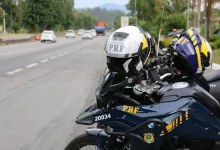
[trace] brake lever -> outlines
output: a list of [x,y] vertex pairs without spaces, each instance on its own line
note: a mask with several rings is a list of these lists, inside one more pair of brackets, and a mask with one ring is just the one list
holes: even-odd
[[133,83],[137,81],[139,79],[136,77],[130,77],[126,79],[120,83],[113,85],[110,86],[110,87],[112,91],[113,92],[114,92],[119,89],[124,88],[124,87]]
[[110,86],[111,91],[113,92],[128,85],[128,79],[126,79],[120,83],[116,84]]

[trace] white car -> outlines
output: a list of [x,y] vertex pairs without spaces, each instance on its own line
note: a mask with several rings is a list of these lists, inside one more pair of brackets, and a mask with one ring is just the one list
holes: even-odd
[[54,31],[50,30],[46,30],[42,32],[40,41],[42,42],[40,43],[44,42],[45,44],[46,41],[50,41],[54,43],[57,42],[57,37]]
[[82,37],[82,39],[92,39],[93,38],[92,33],[91,31],[85,31]]
[[72,38],[75,38],[75,31],[73,30],[67,30],[66,35],[65,34],[66,38],[70,38],[68,37]]
[[93,28],[91,31],[92,32],[92,36],[95,37],[97,36],[96,32]]
[[80,36],[84,34],[84,29],[79,29],[77,34]]

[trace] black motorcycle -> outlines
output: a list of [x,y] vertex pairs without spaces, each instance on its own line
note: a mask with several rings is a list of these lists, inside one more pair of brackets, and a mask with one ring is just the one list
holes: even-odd
[[[96,104],[92,105],[77,117],[76,123],[84,125],[92,125],[99,122],[105,129],[95,128],[86,129],[85,133],[77,137],[70,142],[64,150],[79,150],[87,147],[88,149],[94,146],[94,149],[107,150],[184,150],[188,149],[193,150],[220,150],[220,106],[217,100],[193,80],[189,81],[169,83],[170,82],[163,82],[164,78],[172,76],[172,72],[162,75],[159,80],[154,69],[151,69],[149,79],[151,81],[144,85],[141,81],[137,84],[137,77],[130,77],[115,85],[113,85],[113,80],[115,76],[112,74],[108,74],[102,87],[96,91],[97,99]],[[211,88],[210,92],[219,99],[217,89],[220,83],[220,72],[217,71],[205,76]],[[144,95],[148,103],[138,101],[130,95],[126,95],[124,91],[125,87],[132,87]]]

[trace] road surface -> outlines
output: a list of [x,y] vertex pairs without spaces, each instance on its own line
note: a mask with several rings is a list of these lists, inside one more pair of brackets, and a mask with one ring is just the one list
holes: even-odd
[[35,42],[23,44],[4,46],[0,46],[0,127],[1,131],[0,138],[0,150],[62,150],[71,139],[83,132],[84,127],[75,124],[75,119],[81,111],[94,102],[94,91],[105,65],[105,57],[103,50],[107,37],[98,36],[92,40],[83,40],[79,37],[72,39],[59,38],[56,44]]

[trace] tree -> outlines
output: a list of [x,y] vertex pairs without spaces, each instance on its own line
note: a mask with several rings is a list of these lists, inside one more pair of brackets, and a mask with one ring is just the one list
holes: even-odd
[[[97,18],[97,20],[101,20],[106,22],[108,28],[112,28],[114,25],[115,20],[117,16],[125,14],[122,11],[118,10],[111,10],[103,9],[99,7],[94,7],[96,8],[92,8],[80,9],[77,11],[81,12],[85,12],[91,14]],[[95,24],[94,25],[95,27]]]
[[168,16],[165,20],[164,28],[165,32],[166,33],[173,30],[174,29],[186,29],[186,27],[187,19],[185,15],[181,13],[174,13],[176,14],[172,14]]
[[72,0],[61,0],[63,1],[57,0],[26,0],[25,4],[24,21],[26,26],[30,31],[34,31],[38,32],[46,29],[61,28],[67,28],[73,25],[73,9],[74,1]]
[[212,11],[212,7],[215,3],[220,2],[220,0],[205,0],[206,11],[206,15],[207,27],[206,26],[207,30],[205,31],[207,31],[206,35],[209,36],[211,35],[211,25]]

